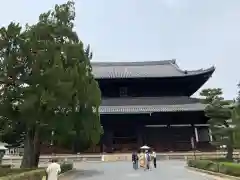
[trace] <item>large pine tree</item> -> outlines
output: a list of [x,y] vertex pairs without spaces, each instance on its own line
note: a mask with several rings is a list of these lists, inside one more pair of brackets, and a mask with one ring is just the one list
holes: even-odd
[[236,99],[238,104],[239,102],[240,104],[240,83],[236,86],[238,86],[238,92],[237,99]]
[[77,135],[78,131],[77,125],[79,125],[87,138],[91,143],[98,143],[102,130],[100,125],[98,109],[101,101],[101,94],[97,83],[94,79],[90,62],[91,55],[89,47],[86,49],[74,30],[75,11],[73,2],[70,1],[65,4],[55,6],[54,10],[41,14],[37,23],[30,26],[26,26],[23,31],[20,25],[11,23],[7,28],[1,28],[0,33],[0,54],[1,62],[0,77],[2,82],[0,108],[2,131],[0,131],[4,134],[12,132],[21,127],[21,132],[24,142],[24,154],[21,167],[26,168],[37,167],[40,154],[40,144],[51,137],[51,132],[54,131],[56,135],[60,139],[67,134]]
[[234,123],[235,129],[233,136],[234,140],[234,146],[235,148],[239,148],[240,146],[240,105],[238,104],[234,104],[234,105],[232,109],[232,116],[231,114],[232,119],[232,123]]
[[205,89],[199,94],[204,97],[203,102],[203,103],[207,104],[205,111],[206,116],[210,118],[208,122],[210,124],[210,128],[214,137],[213,145],[220,146],[226,146],[227,150],[227,153],[226,158],[230,160],[233,158],[234,142],[235,122],[232,121],[232,101],[226,101],[222,96],[222,90],[218,88],[213,88],[215,89]]

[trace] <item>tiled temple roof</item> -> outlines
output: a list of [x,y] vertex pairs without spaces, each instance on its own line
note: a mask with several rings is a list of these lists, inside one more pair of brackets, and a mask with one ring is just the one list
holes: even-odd
[[101,114],[118,114],[125,113],[123,114],[130,113],[145,113],[164,112],[169,112],[190,111],[202,111],[205,109],[205,105],[201,103],[200,103],[199,99],[191,98],[187,97],[183,96],[185,97],[162,97],[140,98],[119,98],[103,99],[99,110]]
[[164,61],[157,61],[135,62],[92,62],[93,72],[94,75],[96,79],[100,79],[123,78],[140,78],[169,77],[174,77],[189,76],[193,75],[204,74],[215,70],[215,68],[213,67],[203,70],[203,69],[192,71],[185,71],[180,69],[176,63],[176,60],[166,60]]

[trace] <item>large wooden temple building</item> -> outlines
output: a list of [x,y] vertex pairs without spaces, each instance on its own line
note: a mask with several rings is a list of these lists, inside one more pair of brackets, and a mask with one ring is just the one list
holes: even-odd
[[93,71],[102,93],[102,104],[100,108],[101,118],[101,123],[104,130],[104,134],[101,141],[101,151],[106,152],[127,152],[146,144],[153,147],[157,152],[172,151],[186,151],[191,150],[191,140],[193,137],[197,149],[202,150],[210,148],[211,134],[208,127],[207,120],[204,114],[205,105],[201,103],[199,99],[190,97],[212,76],[215,69],[214,67],[203,70],[189,71],[181,70],[177,65],[175,60],[167,60],[165,61],[135,62],[96,62],[92,63]]

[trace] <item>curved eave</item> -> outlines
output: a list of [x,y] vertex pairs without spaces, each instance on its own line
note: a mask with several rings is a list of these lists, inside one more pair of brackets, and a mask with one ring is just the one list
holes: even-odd
[[190,96],[197,92],[209,79],[212,75],[215,70],[215,67],[214,66],[205,70],[203,70],[200,72],[193,72],[187,76],[190,78],[190,79],[188,83],[189,83],[188,90],[186,91],[187,93],[186,95]]
[[208,74],[212,75],[215,70],[215,67],[213,66],[207,69],[202,70],[190,71],[186,71],[187,73],[183,75],[186,76],[192,76],[203,75]]

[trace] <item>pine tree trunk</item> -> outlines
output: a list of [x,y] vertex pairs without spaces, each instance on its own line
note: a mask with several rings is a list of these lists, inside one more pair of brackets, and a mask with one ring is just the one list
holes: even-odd
[[31,130],[26,133],[26,135],[24,143],[24,153],[23,158],[21,164],[21,168],[34,168],[38,167],[39,160],[40,154],[40,145],[39,134],[37,130]]
[[3,150],[0,150],[0,166],[2,164],[2,160],[5,153]]
[[233,132],[230,132],[229,137],[229,144],[227,146],[227,152],[226,159],[230,161],[233,161],[233,157],[234,147],[233,149],[234,141],[234,137]]
[[233,152],[234,150],[232,146],[230,145],[228,145],[227,148],[227,152],[226,159],[232,161],[233,159]]

